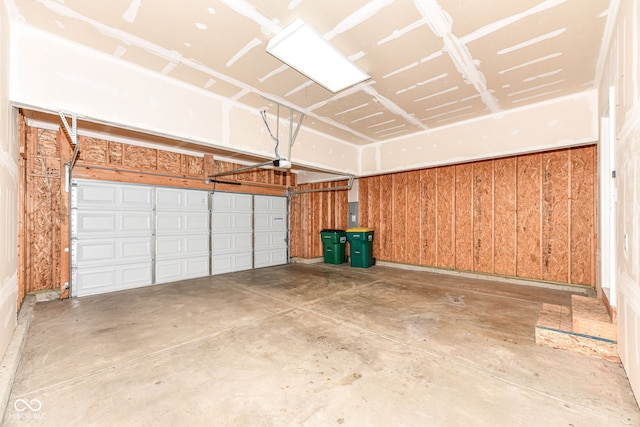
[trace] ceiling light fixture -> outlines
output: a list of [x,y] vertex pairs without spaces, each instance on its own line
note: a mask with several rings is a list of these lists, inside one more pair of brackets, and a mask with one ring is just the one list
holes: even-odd
[[266,51],[310,79],[334,93],[354,85],[371,77],[363,71],[348,59],[322,36],[302,20],[298,19],[275,35],[268,43]]

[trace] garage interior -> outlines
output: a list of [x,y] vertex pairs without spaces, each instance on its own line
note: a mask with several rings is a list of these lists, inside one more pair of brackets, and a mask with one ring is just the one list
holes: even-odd
[[[3,424],[130,425],[390,425],[639,425],[640,356],[640,189],[639,0],[529,0],[516,2],[457,0],[361,0],[350,2],[195,0],[186,4],[120,0],[97,5],[75,0],[3,0],[0,17],[1,68],[0,225],[5,244],[0,247],[0,281]],[[323,62],[301,72],[267,51],[303,21],[364,74],[336,89],[314,73],[335,69]],[[322,229],[372,228],[374,266],[325,262]]]

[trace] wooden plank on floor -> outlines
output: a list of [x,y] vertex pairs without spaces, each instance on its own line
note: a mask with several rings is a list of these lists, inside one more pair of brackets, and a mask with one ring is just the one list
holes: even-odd
[[581,334],[603,338],[615,341],[617,340],[617,333],[616,326],[611,320],[606,308],[600,299],[576,295],[572,295],[572,310],[573,314],[572,321],[573,332]]
[[558,330],[561,331],[572,332],[572,322],[571,307],[547,303],[543,303],[539,313],[539,317],[535,327],[540,327]]

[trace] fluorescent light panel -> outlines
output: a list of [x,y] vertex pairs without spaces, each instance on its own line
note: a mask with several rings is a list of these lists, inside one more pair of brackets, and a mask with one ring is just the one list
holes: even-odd
[[298,19],[274,36],[267,45],[267,52],[301,73],[310,79],[334,93],[370,78],[371,77],[350,61],[339,51],[312,28],[302,20]]

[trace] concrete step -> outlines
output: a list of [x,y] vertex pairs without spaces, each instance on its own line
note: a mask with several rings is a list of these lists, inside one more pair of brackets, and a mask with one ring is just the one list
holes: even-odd
[[[571,307],[543,303],[535,329],[535,340],[537,344],[567,350],[616,362],[620,361],[617,351],[617,344],[615,340],[599,336],[576,332],[574,328],[574,313]],[[592,319],[588,317],[579,317],[578,325],[584,331],[594,331],[599,332],[603,330],[595,327],[585,329],[583,325],[591,325],[591,323],[581,319]],[[578,305],[588,303],[583,301],[578,301]],[[579,316],[583,315],[581,310]]]

